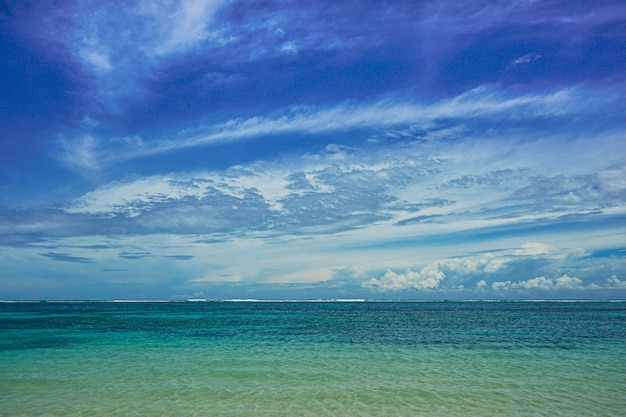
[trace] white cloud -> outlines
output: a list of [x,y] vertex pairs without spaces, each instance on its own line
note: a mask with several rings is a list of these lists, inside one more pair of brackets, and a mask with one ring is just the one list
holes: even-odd
[[117,2],[86,0],[48,8],[42,7],[41,15],[36,21],[39,38],[47,52],[57,54],[60,60],[65,60],[69,54],[90,76],[83,80],[84,86],[88,85],[93,89],[89,93],[89,101],[98,106],[101,112],[103,106],[107,111],[117,114],[146,97],[146,83],[139,80],[154,80],[164,60],[176,54],[186,54],[205,44],[220,46],[227,42],[218,31],[213,28],[215,13],[230,0],[144,0]]
[[529,63],[537,60],[541,58],[541,55],[540,55],[536,53],[530,53],[515,59],[512,63],[514,65],[528,64]]
[[60,143],[62,148],[59,158],[65,165],[72,169],[76,170],[84,176],[88,177],[99,172],[102,167],[102,161],[100,157],[101,150],[99,141],[91,135],[83,135],[76,139],[72,140],[61,139]]
[[479,258],[454,258],[437,261],[440,267],[449,269],[453,272],[459,274],[466,275],[480,273],[493,273],[497,272],[506,266],[508,259],[502,257],[498,258],[489,253]]
[[260,193],[273,211],[283,209],[280,201],[289,195],[292,191],[288,189],[289,183],[287,176],[289,172],[276,167],[267,170],[260,166],[259,169],[253,169],[249,170],[243,169],[239,170],[236,166],[225,173],[215,185],[215,187],[226,194],[230,194],[241,199],[248,191],[253,190]]
[[619,167],[614,167],[610,168],[600,171],[597,175],[597,179],[599,187],[603,190],[609,192],[622,192],[626,191],[626,165]]
[[201,144],[240,139],[265,135],[299,132],[319,133],[359,128],[379,128],[420,123],[427,125],[433,121],[444,118],[469,118],[501,115],[507,118],[546,116],[576,113],[582,109],[576,103],[579,99],[582,92],[575,88],[569,88],[548,94],[526,95],[509,97],[502,92],[487,86],[481,86],[456,97],[431,104],[421,104],[410,101],[400,101],[384,100],[364,105],[353,105],[347,104],[325,109],[298,107],[277,118],[268,118],[258,116],[246,119],[233,119],[221,125],[211,126],[212,133],[176,142],[166,142],[153,150],[168,150],[179,147],[197,146]]
[[615,275],[613,275],[607,279],[607,286],[610,288],[626,289],[626,280],[621,280]]
[[[474,157],[483,158],[494,171],[519,176],[520,162],[528,162],[539,168],[554,162],[549,152],[541,152],[539,157],[532,143],[517,143],[522,138],[510,138],[511,144],[515,143],[517,158],[513,159],[507,152],[505,140],[499,143],[500,152],[490,149],[491,159],[487,159],[470,139],[474,135],[470,132],[459,135],[464,129],[460,127],[441,130],[437,125],[438,120],[456,119],[460,125],[466,120],[495,116],[504,119],[544,117],[593,112],[610,103],[613,98],[601,92],[590,93],[580,88],[570,88],[542,94],[513,95],[492,86],[481,86],[453,98],[429,104],[419,103],[410,100],[384,99],[369,103],[345,103],[325,108],[301,106],[283,109],[281,115],[275,117],[263,116],[234,119],[181,132],[176,139],[129,141],[125,138],[98,141],[91,135],[92,146],[88,149],[91,162],[97,160],[101,169],[120,162],[223,142],[256,139],[271,135],[306,133],[331,134],[357,129],[388,130],[394,134],[404,129],[426,131],[426,136],[420,135],[418,140],[438,142],[465,137],[465,148],[455,155],[461,163],[470,161],[475,169]],[[603,140],[606,150],[621,143],[621,137],[594,138],[567,144],[573,148],[588,149],[589,153],[581,152],[573,154],[569,170],[588,165],[588,155],[594,155],[593,160],[598,161],[607,155],[596,155],[603,150],[589,145],[592,141]],[[626,180],[623,168],[606,170],[599,179],[583,177],[572,178],[570,188],[579,194],[594,188],[583,186],[591,180],[602,183],[602,191],[616,190]],[[546,191],[537,187],[549,187],[550,195],[561,192],[559,179],[546,178],[519,190],[519,197],[536,198]],[[72,148],[81,145],[63,146],[61,159],[77,167],[87,166],[84,156]],[[487,177],[475,173],[467,175],[466,181],[482,182],[499,181],[507,178]],[[616,163],[620,163],[619,153],[612,153],[611,159]],[[407,141],[416,135],[405,131]],[[340,151],[334,156],[343,157],[344,153]],[[464,180],[459,177],[448,180]],[[435,136],[428,134],[432,130]]]
[[512,252],[514,256],[533,256],[548,255],[552,254],[556,250],[553,246],[546,244],[538,242],[529,242],[524,244],[519,248]]
[[103,50],[98,50],[94,48],[88,47],[81,47],[79,50],[79,56],[97,72],[107,73],[113,69],[108,52]]
[[563,275],[557,278],[548,278],[541,276],[526,280],[521,280],[516,282],[508,281],[497,281],[492,283],[492,288],[497,291],[524,290],[528,291],[537,290],[547,291],[558,290],[580,290],[585,288],[581,279],[576,277],[571,277],[567,275]]
[[596,26],[619,20],[619,16],[623,16],[625,11],[623,4],[595,4],[589,8],[573,8],[569,10],[565,10],[556,3],[531,1],[514,1],[492,2],[487,3],[468,1],[444,1],[426,3],[423,12],[424,19],[420,22],[424,29],[435,34],[440,38],[447,39],[451,36],[463,36],[488,30],[514,22],[531,26],[550,24],[554,31],[551,35],[557,37],[566,36],[570,37],[572,32],[578,33],[582,30]]
[[74,14],[64,13],[60,9],[58,19],[68,19],[74,23],[70,32],[61,38],[68,42],[70,50],[93,50],[97,45],[101,49],[106,49],[117,59],[132,61],[137,65],[147,58],[175,53],[184,53],[206,40],[217,36],[211,29],[214,14],[229,0],[142,0],[134,2],[127,2],[123,4],[114,4],[86,1]]
[[[361,149],[333,146],[314,154],[284,156],[271,161],[260,161],[219,171],[180,172],[111,182],[87,193],[65,208],[67,213],[88,213],[108,217],[119,215],[133,217],[152,212],[152,218],[141,220],[146,228],[150,224],[176,232],[177,224],[189,232],[196,221],[216,230],[235,227],[239,230],[268,230],[272,228],[311,233],[315,227],[321,233],[379,224],[386,225],[385,233],[409,237],[419,230],[419,235],[497,227],[512,227],[534,221],[553,222],[568,214],[619,214],[623,198],[615,185],[608,192],[601,186],[596,197],[576,206],[528,205],[527,197],[515,191],[536,183],[536,173],[558,171],[566,178],[572,163],[554,154],[550,160],[536,158],[537,154],[545,155],[546,141],[524,141],[521,153],[517,141],[501,141],[496,148],[469,135],[466,139],[426,143],[417,141]],[[520,246],[517,240],[511,243],[509,257],[543,258],[553,260],[581,257],[582,252],[563,248],[549,241],[527,242]],[[86,135],[73,147],[67,146],[66,159],[85,171],[96,170],[102,166],[101,143]],[[459,260],[449,259],[440,266],[453,270],[492,272],[505,267],[508,257],[484,257]],[[595,178],[598,171],[610,179],[621,179],[622,169],[602,167],[601,160],[620,154],[607,144],[606,152],[585,165],[588,174],[576,177]],[[597,147],[590,140],[571,143],[570,159],[575,160]],[[126,146],[142,147],[143,140],[119,140]],[[595,182],[589,180],[589,186],[594,188]],[[582,169],[575,165],[576,174]]]
[[286,42],[280,47],[280,51],[290,54],[295,54],[298,52],[298,48],[296,44],[293,42]]
[[582,289],[582,279],[575,277],[571,277],[567,275],[563,275],[563,276],[556,278],[554,282],[554,287],[557,289]]
[[180,200],[186,197],[194,197],[199,198],[205,195],[208,187],[201,181],[195,181],[191,179],[180,181],[170,176],[154,176],[123,183],[112,183],[89,192],[77,200],[64,210],[69,213],[84,213],[110,215],[124,214],[130,217],[137,216],[143,212],[152,209],[154,205],[175,199]]
[[[149,209],[151,205],[191,197],[199,199],[218,193],[223,195],[241,199],[251,192],[260,192],[273,207],[280,208],[279,201],[293,191],[287,189],[289,182],[286,177],[291,173],[275,165],[265,166],[262,162],[248,167],[235,166],[223,172],[188,172],[157,175],[124,181],[118,181],[103,185],[98,188],[83,195],[70,206],[66,208],[67,212],[74,213],[83,212],[97,214],[122,211],[132,216],[140,214],[143,208]],[[87,135],[82,141],[71,146],[67,143],[68,153],[66,157],[70,163],[84,169],[94,169],[98,167],[97,149],[99,142]],[[313,176],[314,172],[307,174]]]
[[216,35],[209,30],[215,12],[227,2],[223,0],[195,0],[161,1],[144,0],[140,3],[139,14],[152,22],[155,28],[152,41],[152,54],[161,55],[184,52],[207,39]]
[[373,278],[363,283],[363,287],[369,288],[380,291],[398,291],[410,289],[425,290],[433,290],[438,288],[446,275],[438,269],[438,264],[435,262],[423,268],[419,271],[415,271],[408,269],[403,273],[397,273],[389,269],[380,279]]

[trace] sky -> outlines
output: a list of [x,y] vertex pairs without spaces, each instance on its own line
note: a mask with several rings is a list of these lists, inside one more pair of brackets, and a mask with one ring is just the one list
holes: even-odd
[[459,0],[414,1],[134,0],[124,1],[68,0],[60,1],[2,1],[0,13],[0,300],[129,299],[625,299],[626,293],[626,5],[623,1]]

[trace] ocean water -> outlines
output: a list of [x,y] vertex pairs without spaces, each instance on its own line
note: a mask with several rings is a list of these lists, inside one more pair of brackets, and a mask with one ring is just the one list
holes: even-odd
[[626,302],[235,302],[114,303],[92,302],[84,303],[0,303],[0,416],[482,416],[626,416]]

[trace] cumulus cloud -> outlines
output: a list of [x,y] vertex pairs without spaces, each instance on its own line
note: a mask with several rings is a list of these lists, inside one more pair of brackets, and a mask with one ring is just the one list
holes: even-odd
[[381,278],[373,278],[363,283],[363,287],[370,288],[379,291],[398,291],[412,289],[427,291],[437,289],[445,278],[445,274],[438,269],[438,263],[432,263],[418,271],[414,271],[410,269],[406,269],[404,273],[397,273],[389,269]]
[[526,280],[521,280],[516,282],[508,281],[497,281],[492,283],[492,288],[497,291],[521,290],[526,291],[539,290],[543,291],[560,290],[579,290],[584,289],[583,283],[581,279],[576,277],[571,277],[567,275],[563,275],[557,278],[548,278],[541,276]]
[[607,285],[609,288],[626,289],[626,280],[621,280],[615,275],[613,275],[607,279]]
[[[612,275],[603,282],[598,281],[585,284],[581,278],[570,276],[566,274],[555,278],[548,278],[544,276],[539,276],[528,280],[510,281],[496,281],[491,284],[491,288],[500,294],[513,291],[518,293],[521,292],[544,291],[574,290],[579,291],[586,290],[593,291],[626,289],[626,281],[620,280],[616,275]],[[485,290],[489,287],[486,281],[482,280],[477,283],[476,287],[481,290]]]
[[532,293],[537,291],[552,292],[574,291],[625,288],[626,284],[614,275],[603,284],[581,271],[584,275],[576,276],[565,274],[549,277],[545,275],[539,275],[529,279],[515,279],[516,277],[561,269],[567,262],[571,268],[571,262],[580,262],[586,253],[577,248],[561,248],[551,245],[535,242],[521,245],[517,248],[500,249],[497,254],[487,253],[477,256],[455,257],[433,261],[427,266],[418,271],[413,268],[407,268],[403,273],[389,268],[381,277],[371,278],[363,282],[362,287],[378,291],[400,291],[413,289],[426,291],[435,290],[446,291],[471,288],[482,293],[491,293],[504,298],[517,293]]
[[448,269],[455,273],[464,275],[480,273],[486,273],[491,274],[499,271],[506,266],[510,259],[503,257],[496,257],[489,253],[488,253],[483,256],[478,258],[473,258],[469,257],[465,258],[458,258],[446,259],[438,261],[440,268]]

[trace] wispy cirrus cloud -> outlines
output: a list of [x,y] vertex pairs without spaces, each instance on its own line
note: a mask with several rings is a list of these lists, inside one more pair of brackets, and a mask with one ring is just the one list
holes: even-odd
[[487,4],[479,2],[464,0],[466,1],[436,1],[424,3],[422,14],[423,18],[422,24],[448,32],[460,35],[470,35],[476,33],[482,33],[495,28],[510,25],[532,27],[536,28],[560,26],[563,33],[554,34],[558,36],[576,36],[572,31],[587,30],[607,23],[619,21],[621,14],[626,9],[620,1],[609,1],[595,7],[581,3],[565,10],[558,1],[524,2],[509,0],[493,2]]
[[97,113],[103,110],[117,114],[130,104],[140,101],[150,94],[146,84],[155,78],[162,61],[176,55],[186,54],[202,45],[207,46],[222,45],[226,42],[217,29],[213,28],[214,14],[229,1],[213,0],[190,1],[186,0],[165,1],[155,0],[143,0],[120,3],[114,3],[91,1],[69,2],[59,7],[40,5],[31,10],[29,15],[23,17],[23,25],[32,25],[38,41],[46,52],[72,69],[73,77],[81,77],[82,85],[91,85],[88,92],[92,100],[85,98],[84,105],[89,103],[87,110]]
[[[492,86],[482,86],[455,97],[428,104],[422,104],[410,100],[384,99],[368,104],[346,103],[326,108],[301,106],[285,109],[276,115],[258,116],[234,119],[225,122],[195,128],[196,133],[190,129],[174,139],[156,140],[129,139],[99,140],[89,135],[81,135],[74,141],[63,140],[59,159],[69,166],[90,175],[108,165],[198,147],[221,143],[255,139],[260,140],[265,137],[296,134],[327,135],[357,130],[381,131],[388,130],[392,132],[408,127],[426,132],[439,130],[437,123],[444,121],[462,124],[470,120],[474,123],[478,121],[498,119],[500,123],[555,118],[574,115],[588,117],[599,112],[618,98],[614,94],[603,92],[591,92],[578,87],[537,94],[512,94]],[[422,137],[429,138],[426,134],[422,133]]]
[[530,63],[537,60],[541,58],[541,55],[540,55],[536,53],[529,53],[517,58],[512,61],[512,65],[521,65]]
[[[338,51],[329,59],[338,63],[336,74],[355,60],[371,54],[387,56],[382,51],[392,48],[403,56],[392,69],[421,73],[439,69],[438,62],[467,48],[473,34],[480,35],[514,26],[524,36],[535,35],[569,47],[585,41],[590,30],[619,21],[625,6],[619,2],[604,2],[599,5],[571,5],[565,12],[558,2],[518,2],[502,1],[487,5],[471,1],[454,2],[396,3],[393,7],[369,3],[363,7],[341,4],[319,6],[277,1],[255,4],[221,0],[177,1],[142,0],[126,2],[122,4],[92,1],[70,2],[52,6],[43,4],[14,10],[22,30],[34,33],[42,50],[64,64],[82,96],[81,109],[88,116],[112,122],[111,115],[116,115],[114,122],[133,125],[122,116],[131,113],[134,119],[145,118],[142,107],[167,115],[181,104],[169,106],[164,101],[172,100],[170,84],[180,87],[187,100],[207,104],[207,98],[215,99],[214,91],[200,86],[207,78],[215,77],[233,80],[252,79],[247,89],[262,82],[250,62],[261,62],[275,68],[276,55],[312,54],[320,67],[328,68],[328,62],[319,57],[331,50]],[[283,80],[290,73],[305,73],[304,69],[287,61],[285,72],[272,70],[270,76]],[[541,52],[519,51],[515,47],[508,61],[533,59]],[[312,96],[310,100],[284,98],[280,106],[316,102]],[[418,54],[423,54],[419,69],[409,67]],[[397,92],[399,86],[375,91],[377,95]],[[309,88],[319,89],[320,76],[308,83]],[[198,120],[217,109],[209,105],[207,112],[196,114]],[[406,44],[406,39],[415,39],[418,47]],[[498,82],[498,77],[485,79],[479,82]],[[331,80],[332,88],[345,79]],[[272,97],[262,95],[261,100],[269,101]],[[398,80],[402,83],[411,82],[407,78]],[[476,87],[476,83],[470,83],[466,88]],[[235,89],[233,96],[242,93]]]

